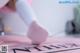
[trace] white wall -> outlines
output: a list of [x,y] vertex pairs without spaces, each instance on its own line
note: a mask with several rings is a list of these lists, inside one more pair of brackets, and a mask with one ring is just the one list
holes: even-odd
[[41,23],[52,33],[50,34],[54,34],[62,32],[65,30],[65,25],[68,20],[72,20],[73,18],[73,9],[72,11],[74,5],[75,7],[75,4],[60,4],[59,3],[58,4],[59,0],[33,0],[33,2],[32,6],[36,14],[38,19],[40,22]]

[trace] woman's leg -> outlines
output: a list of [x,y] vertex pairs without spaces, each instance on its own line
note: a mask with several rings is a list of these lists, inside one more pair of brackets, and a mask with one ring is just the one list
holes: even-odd
[[36,18],[36,16],[33,10],[29,4],[26,0],[18,0],[16,3],[16,9],[18,13],[21,17],[27,26],[29,27],[28,31],[27,36],[32,40],[33,44],[39,44],[45,41],[48,35],[48,33],[46,29],[40,24],[39,23]]

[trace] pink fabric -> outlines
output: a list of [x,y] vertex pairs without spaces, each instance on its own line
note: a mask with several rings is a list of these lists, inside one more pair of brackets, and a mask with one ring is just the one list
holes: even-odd
[[[39,48],[41,48],[43,45],[63,45],[64,46],[65,44],[67,44],[69,48],[66,49],[71,49],[71,48],[69,44],[73,44],[74,42],[75,44],[79,45],[78,48],[80,48],[80,43],[79,42],[80,42],[80,38],[73,38],[71,37],[69,38],[69,37],[54,37],[54,36],[53,37],[48,37],[47,41],[42,44],[41,45]],[[3,37],[0,37],[0,43],[1,45],[4,45],[3,43],[5,43],[5,45],[8,45],[11,46],[11,47],[9,47],[9,49],[11,48],[12,49],[12,47],[15,47],[15,46],[17,47],[18,46],[21,47],[21,45],[24,45],[26,47],[27,45],[26,43],[29,43],[31,41],[26,37],[25,36],[3,36]],[[30,52],[30,53],[45,53],[46,51],[50,51],[51,50],[45,49],[45,48],[42,48],[42,50],[46,50],[46,51],[36,51],[36,50],[31,49],[32,52]],[[59,53],[80,53],[80,49],[77,49],[77,50],[70,50],[70,51],[59,52]],[[57,52],[58,50],[64,50],[65,49],[65,47],[62,47],[62,48],[56,48],[52,50],[56,50]],[[18,51],[17,53],[29,53],[29,52],[25,52],[25,51]],[[9,53],[13,53],[13,51],[12,50],[9,50]],[[76,45],[73,47],[72,48],[78,47]],[[13,43],[11,44],[11,43]],[[2,42],[3,41],[3,42]],[[2,44],[1,43],[2,43]],[[25,44],[25,45],[24,44]],[[23,47],[22,48],[23,48]]]
[[25,44],[23,43],[27,44],[31,44],[31,40],[25,36],[22,36],[18,35],[20,36],[16,35],[4,35],[6,36],[1,36],[0,39],[0,45],[7,44],[13,44],[9,46],[14,46],[16,43],[16,45],[19,44],[23,44],[21,43]]
[[[5,6],[6,7],[1,8],[0,11],[1,12],[6,13],[13,12],[11,9]],[[30,4],[31,5],[32,4],[32,0],[28,0],[28,1]]]
[[30,4],[32,4],[32,0],[28,0]]
[[7,7],[4,7],[0,9],[0,12],[7,13],[12,12],[12,10],[11,9]]

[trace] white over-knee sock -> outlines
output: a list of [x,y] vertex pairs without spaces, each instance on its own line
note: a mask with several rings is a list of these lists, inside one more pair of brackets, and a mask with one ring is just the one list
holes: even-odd
[[31,39],[34,44],[39,44],[45,41],[48,35],[48,34],[47,30],[43,29],[45,28],[43,27],[38,23],[37,24],[36,16],[34,12],[29,4],[26,0],[18,0],[16,3],[16,8],[18,13],[21,17],[27,26],[29,26],[28,34],[27,34],[30,39]]
[[23,20],[27,26],[31,24],[33,20],[37,19],[36,18],[36,16],[31,7],[27,0],[17,0],[16,5],[16,10]]

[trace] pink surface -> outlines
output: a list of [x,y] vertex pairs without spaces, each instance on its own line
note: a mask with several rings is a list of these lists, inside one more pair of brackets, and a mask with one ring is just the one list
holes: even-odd
[[[45,42],[38,47],[39,48],[43,51],[38,51],[32,48],[32,49],[29,50],[32,52],[29,52],[25,51],[27,52],[23,51],[17,51],[16,53],[44,53],[52,51],[55,51],[66,50],[68,49],[70,50],[68,51],[56,52],[54,53],[80,53],[80,49],[78,49],[75,48],[80,48],[80,42],[79,44],[80,40],[79,38],[75,38],[69,37],[71,38],[67,37],[61,37],[63,38],[59,37],[49,37],[46,42]],[[10,48],[9,53],[14,53],[11,49],[13,48],[17,48],[18,47],[23,48],[29,46],[31,42],[27,37],[23,36],[18,36],[20,37],[16,36],[2,36],[4,37],[0,37],[0,44],[2,45],[6,44],[4,45],[9,45],[9,50]],[[59,47],[61,48],[50,47],[50,45],[53,45]],[[41,46],[47,46],[51,48],[53,49],[48,49]],[[74,49],[76,49],[76,50],[71,50],[69,49]],[[60,45],[61,45],[61,46],[60,47]],[[67,47],[67,48],[66,49],[66,47]]]

